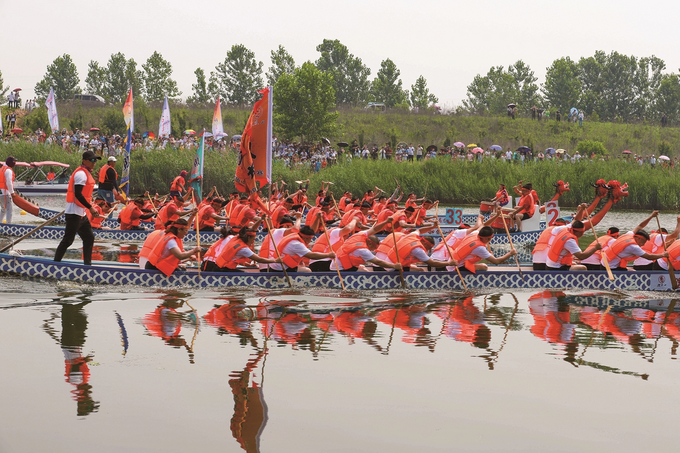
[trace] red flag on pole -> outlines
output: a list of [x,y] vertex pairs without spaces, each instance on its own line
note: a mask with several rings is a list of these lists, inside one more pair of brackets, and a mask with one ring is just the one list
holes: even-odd
[[236,171],[235,184],[238,191],[251,193],[256,190],[256,181],[263,185],[271,182],[271,167],[272,151],[271,147],[272,137],[272,88],[268,87],[261,91],[263,97],[255,103],[241,138],[241,145],[238,165]]

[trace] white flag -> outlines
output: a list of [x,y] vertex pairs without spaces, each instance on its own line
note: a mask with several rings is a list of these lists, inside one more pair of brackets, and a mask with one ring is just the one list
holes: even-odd
[[167,138],[171,133],[171,119],[167,96],[166,95],[163,107],[162,113],[159,124],[159,138],[166,136]]
[[212,125],[212,134],[216,140],[226,135],[224,132],[221,111],[220,98],[218,96],[214,110]]
[[57,111],[55,98],[53,89],[52,87],[46,101],[46,105],[48,112],[48,118],[52,132],[55,133],[59,131],[59,123]]

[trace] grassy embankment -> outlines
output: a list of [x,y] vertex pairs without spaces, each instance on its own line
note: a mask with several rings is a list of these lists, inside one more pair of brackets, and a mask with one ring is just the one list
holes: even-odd
[[[292,188],[295,180],[311,179],[310,191],[317,191],[322,181],[332,181],[337,196],[345,189],[358,194],[376,186],[390,192],[395,186],[395,177],[404,192],[414,192],[422,195],[427,187],[427,196],[447,204],[476,204],[482,199],[493,197],[500,183],[511,185],[521,179],[531,181],[542,199],[549,199],[554,192],[553,183],[560,179],[570,183],[572,190],[560,199],[561,206],[571,206],[593,199],[593,190],[589,183],[601,178],[607,180],[614,179],[630,184],[630,196],[619,203],[616,209],[680,209],[680,180],[673,169],[643,167],[617,159],[606,162],[582,162],[577,164],[550,162],[531,162],[524,166],[493,161],[479,163],[456,162],[446,158],[439,158],[423,162],[399,163],[392,161],[355,160],[350,165],[343,161],[318,173],[311,172],[305,167],[290,170],[279,162],[275,162],[273,175],[276,180],[283,178]],[[133,152],[131,166],[131,193],[136,194],[148,190],[153,193],[167,193],[170,181],[182,170],[190,170],[196,151],[178,150],[168,151]],[[222,194],[232,192],[236,158],[235,152],[225,153],[210,151],[206,153],[204,188],[216,186]],[[0,145],[0,158],[11,154],[23,161],[55,160],[71,164],[73,168],[79,164],[80,155],[68,153],[57,147],[34,146],[26,144]],[[116,169],[121,172],[121,164]]]

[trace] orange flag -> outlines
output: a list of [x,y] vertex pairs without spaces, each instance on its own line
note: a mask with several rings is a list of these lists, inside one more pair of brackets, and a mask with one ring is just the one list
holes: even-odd
[[256,188],[255,182],[259,181],[262,186],[271,182],[272,150],[272,87],[267,87],[259,92],[264,96],[255,103],[241,138],[241,146],[239,160],[235,177],[235,184],[238,191],[252,193]]

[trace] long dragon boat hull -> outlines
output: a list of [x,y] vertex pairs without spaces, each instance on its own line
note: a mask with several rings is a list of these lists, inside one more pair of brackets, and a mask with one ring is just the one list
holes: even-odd
[[[87,266],[77,262],[56,262],[43,258],[0,254],[0,272],[21,277],[68,281],[86,284],[117,285],[129,285],[145,287],[256,287],[276,289],[283,289],[289,286],[283,273],[240,272],[228,273],[201,272],[200,276],[196,270],[178,271],[168,277],[158,271],[142,270],[123,265],[101,265]],[[511,289],[515,288],[532,289],[548,288],[563,289],[653,291],[667,291],[672,289],[667,272],[659,271],[642,271],[617,273],[614,282],[610,281],[604,271],[561,272],[537,271],[525,271],[523,279],[517,271],[512,271],[508,268],[463,275],[468,288],[475,289],[498,288]],[[407,288],[419,290],[464,290],[461,280],[456,272],[405,272],[404,276]],[[352,290],[380,290],[401,288],[399,273],[394,272],[343,272],[345,288]],[[293,286],[300,287],[314,287],[341,288],[341,282],[336,272],[321,272],[317,273],[289,273]]]
[[[153,230],[153,228],[146,230],[92,229],[96,240],[127,242],[143,242]],[[36,226],[23,224],[0,224],[0,236],[20,237],[29,233]],[[32,239],[43,239],[60,240],[64,235],[65,227],[53,226],[46,226],[31,235]],[[520,244],[536,242],[542,231],[532,231],[530,232],[510,233],[514,243]],[[218,240],[221,235],[217,232],[199,232],[201,243],[210,244]],[[491,245],[499,245],[508,244],[507,234],[497,234],[492,238]],[[197,242],[196,231],[190,230],[182,241],[192,243]],[[266,236],[266,232],[257,232],[256,243],[261,243]],[[442,227],[445,234],[452,228]],[[439,238],[435,236],[435,240],[438,244]]]

